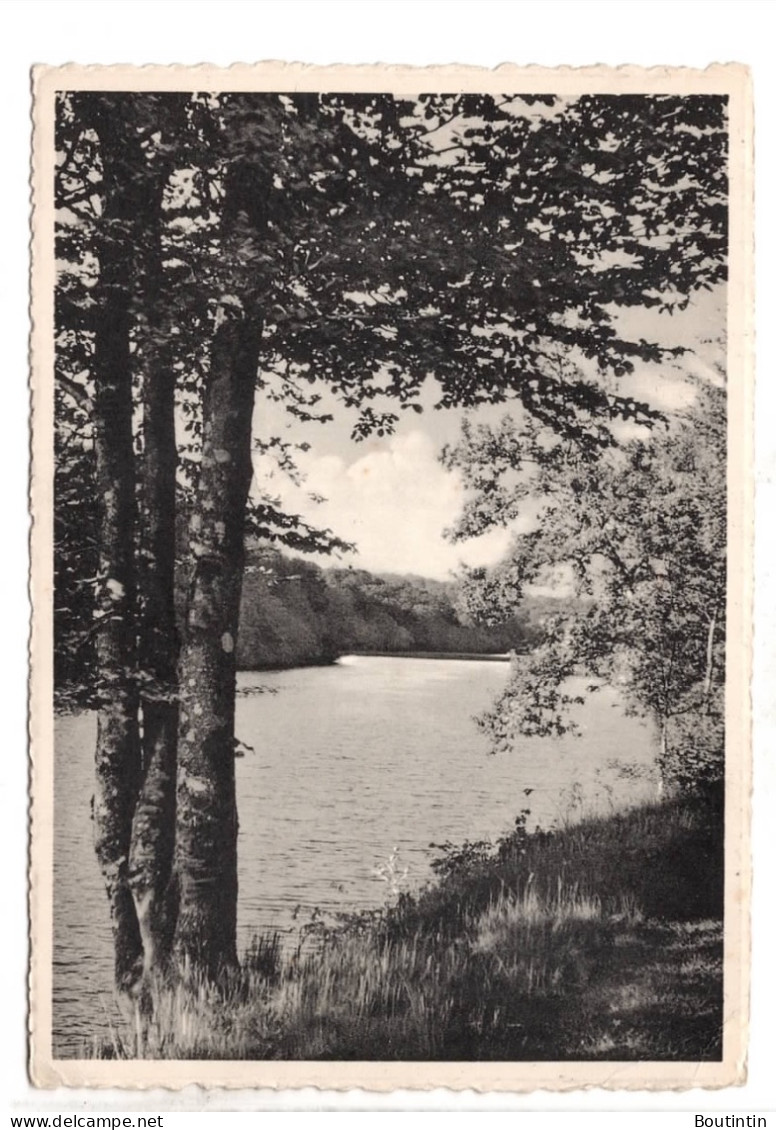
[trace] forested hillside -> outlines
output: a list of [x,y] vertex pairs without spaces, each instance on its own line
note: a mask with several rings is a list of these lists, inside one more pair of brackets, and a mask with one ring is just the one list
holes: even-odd
[[[518,613],[495,625],[476,624],[463,608],[460,585],[417,576],[375,575],[361,569],[329,567],[324,569],[300,557],[289,556],[272,547],[255,542],[248,548],[244,577],[237,648],[238,668],[256,670],[333,662],[340,655],[356,652],[442,652],[495,653],[527,650],[541,639],[541,623],[546,613],[557,610],[557,600],[526,597]],[[57,698],[62,705],[91,705],[88,685],[94,665],[91,605],[67,572],[68,554],[61,554],[57,574],[58,601],[55,616],[59,645],[56,655]],[[183,615],[186,585],[180,584],[176,596],[179,620]]]
[[239,668],[258,669],[331,662],[338,656],[352,652],[411,651],[495,653],[528,648],[538,637],[538,627],[527,610],[496,626],[474,625],[457,608],[457,584],[412,576],[373,575],[367,571],[349,568],[322,568],[300,558],[286,556],[274,549],[256,546],[249,551],[244,580],[237,654]]

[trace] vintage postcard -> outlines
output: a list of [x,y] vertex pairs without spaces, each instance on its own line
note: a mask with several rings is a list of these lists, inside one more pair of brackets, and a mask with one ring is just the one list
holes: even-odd
[[745,1080],[748,1012],[752,419],[752,109],[748,70],[337,67],[265,64],[230,67],[38,67],[34,73],[33,276],[31,1076],[36,1085],[495,1089],[724,1087]]

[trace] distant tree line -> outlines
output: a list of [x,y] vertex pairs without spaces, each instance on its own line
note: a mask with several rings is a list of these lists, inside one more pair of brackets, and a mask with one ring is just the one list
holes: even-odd
[[[286,554],[272,546],[255,542],[247,551],[237,641],[237,667],[244,670],[262,670],[331,663],[340,655],[362,652],[424,652],[493,654],[513,650],[525,652],[540,642],[545,614],[557,610],[558,600],[525,597],[521,606],[493,624],[476,623],[463,607],[463,596],[459,582],[444,582],[413,575],[378,575],[356,568],[323,568],[303,558]],[[89,706],[94,660],[91,605],[74,579],[65,553],[57,561],[56,674],[57,695],[62,705]],[[175,597],[182,616],[186,595],[183,583]]]
[[256,547],[249,551],[244,579],[237,650],[238,668],[253,670],[330,662],[340,655],[356,652],[392,652],[493,653],[528,650],[540,638],[540,604],[513,612],[495,625],[476,624],[458,608],[458,584],[413,576],[376,575],[358,568],[322,568],[301,558],[285,556],[274,548]]

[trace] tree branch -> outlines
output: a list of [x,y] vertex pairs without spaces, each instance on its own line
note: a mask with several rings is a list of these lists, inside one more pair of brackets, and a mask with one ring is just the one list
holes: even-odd
[[74,399],[80,408],[88,414],[91,414],[93,410],[93,403],[92,399],[83,387],[68,377],[60,373],[56,376],[56,380],[60,387]]

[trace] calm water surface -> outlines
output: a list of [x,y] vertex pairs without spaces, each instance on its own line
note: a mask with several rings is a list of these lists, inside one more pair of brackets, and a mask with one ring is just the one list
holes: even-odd
[[[256,932],[273,929],[291,933],[317,909],[325,914],[380,905],[391,894],[383,869],[395,848],[403,887],[418,886],[429,877],[430,843],[496,837],[509,830],[520,808],[530,806],[531,820],[544,826],[573,815],[579,805],[617,807],[653,794],[655,786],[643,776],[655,754],[652,728],[622,713],[613,691],[604,689],[577,712],[583,736],[561,740],[530,739],[509,755],[492,756],[471,718],[490,704],[507,679],[508,665],[490,662],[358,657],[331,666],[238,676],[240,690],[262,686],[277,693],[240,695],[237,701],[237,735],[254,750],[236,761],[239,814],[239,943],[243,949]],[[93,1037],[107,1032],[113,1009],[110,929],[104,892],[92,849],[90,814],[95,717],[84,714],[59,717],[56,729],[54,911],[54,1053],[59,1056],[85,1055]],[[613,759],[638,768],[635,777],[610,765]]]

